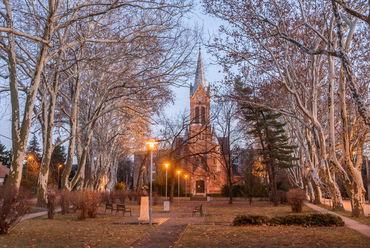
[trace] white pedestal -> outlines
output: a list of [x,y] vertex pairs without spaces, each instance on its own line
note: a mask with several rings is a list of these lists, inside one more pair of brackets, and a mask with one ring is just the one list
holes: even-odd
[[139,216],[138,220],[142,220],[149,221],[149,197],[147,196],[143,196],[141,197],[140,214],[140,218]]
[[164,201],[164,210],[165,212],[169,212],[170,210],[170,201]]

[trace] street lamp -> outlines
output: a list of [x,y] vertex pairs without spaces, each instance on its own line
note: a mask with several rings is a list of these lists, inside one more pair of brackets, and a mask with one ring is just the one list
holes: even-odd
[[188,175],[185,175],[185,200],[187,200],[187,181]]
[[177,171],[178,175],[178,206],[180,203],[180,175],[181,171],[179,170]]
[[62,169],[62,165],[61,163],[58,167],[58,189],[60,189],[60,172],[59,171],[61,167]]
[[150,188],[149,205],[149,225],[152,226],[152,176],[153,158],[153,151],[155,146],[157,142],[153,141],[148,141],[147,144],[150,151]]
[[169,172],[167,172],[169,164],[164,164],[166,169],[166,183],[165,194],[165,198],[167,202],[167,177],[168,179],[167,174]]
[[26,166],[26,172],[25,179],[27,182],[27,177],[29,164],[31,159],[33,159],[33,157],[31,153],[29,156],[28,154]]

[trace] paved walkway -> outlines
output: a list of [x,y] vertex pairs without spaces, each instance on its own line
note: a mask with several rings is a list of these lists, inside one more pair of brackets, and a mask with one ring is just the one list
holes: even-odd
[[[350,200],[344,200],[343,198],[342,203],[343,201],[343,206],[346,211],[352,211],[351,206]],[[364,205],[364,212],[365,216],[369,216],[370,214],[370,205],[367,201]],[[322,203],[325,205],[331,206],[331,199],[328,199],[322,198]]]
[[338,216],[340,216],[348,227],[360,232],[361,233],[365,235],[370,237],[370,228],[369,226],[356,221],[346,217],[340,215],[336,213],[325,209],[317,206],[313,204],[306,202],[305,203],[306,205],[311,208],[319,212],[324,213],[329,213]]
[[129,248],[133,247],[138,248],[149,248],[174,247],[180,238],[181,235],[188,225],[192,225],[199,224],[203,223],[204,218],[199,216],[199,214],[193,217],[191,213],[195,203],[194,202],[190,204],[183,204],[179,210],[175,212],[165,213],[153,213],[153,218],[170,218],[154,230],[135,241],[128,246]]
[[[25,220],[38,217],[45,215],[49,214],[48,213],[47,211],[42,211],[40,212],[32,213],[24,215],[21,219],[22,220],[20,221]],[[56,210],[55,208],[55,212],[60,212],[61,210],[61,208],[57,208]]]

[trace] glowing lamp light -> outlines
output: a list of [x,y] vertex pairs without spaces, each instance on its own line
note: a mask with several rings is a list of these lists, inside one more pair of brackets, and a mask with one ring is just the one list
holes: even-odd
[[148,148],[149,150],[153,150],[154,149],[156,144],[158,143],[152,140],[147,142]]
[[182,172],[180,170],[176,172],[179,174]]
[[169,164],[164,164],[167,169],[169,166]]
[[185,175],[185,178],[189,177],[187,176],[189,175]]

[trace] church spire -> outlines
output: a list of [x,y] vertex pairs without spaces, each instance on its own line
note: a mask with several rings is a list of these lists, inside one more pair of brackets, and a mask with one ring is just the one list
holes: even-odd
[[202,86],[205,91],[206,89],[206,83],[204,73],[202,58],[201,53],[201,48],[199,48],[199,54],[198,58],[197,67],[195,75],[195,80],[194,84],[191,88],[191,95],[192,97],[199,86],[200,85]]

